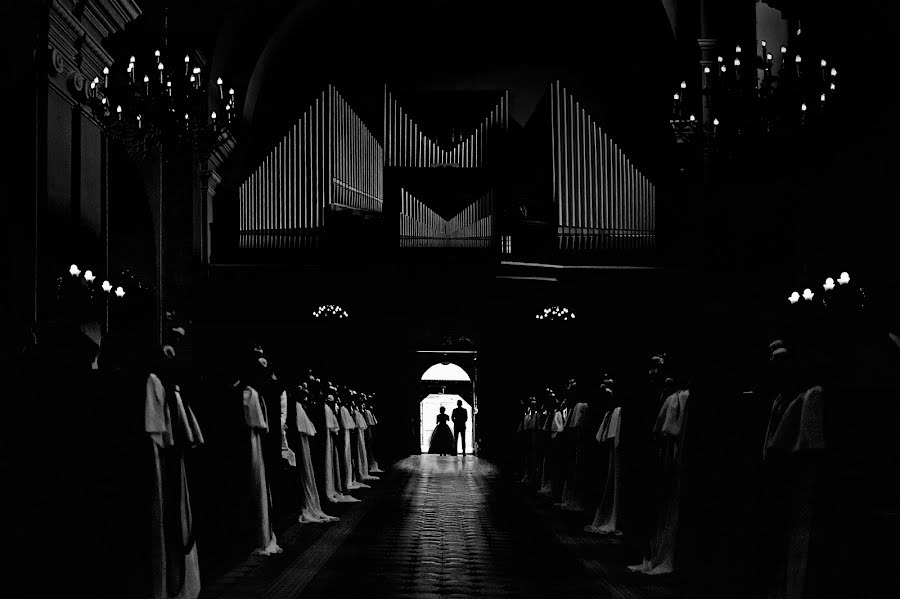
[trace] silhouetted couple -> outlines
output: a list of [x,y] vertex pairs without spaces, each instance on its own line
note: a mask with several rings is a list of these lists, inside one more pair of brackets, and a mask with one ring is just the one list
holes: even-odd
[[446,415],[446,409],[441,406],[437,418],[437,425],[431,437],[429,453],[441,455],[457,455],[457,440],[462,437],[462,455],[466,455],[465,437],[466,425],[468,418],[467,412],[462,406],[461,399],[457,404],[457,408],[453,410],[452,419],[454,426],[452,432],[448,424],[452,417]]

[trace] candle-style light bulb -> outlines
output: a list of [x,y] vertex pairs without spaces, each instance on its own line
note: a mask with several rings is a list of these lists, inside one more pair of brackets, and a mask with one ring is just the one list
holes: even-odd
[[191,75],[189,79],[190,83],[193,84],[196,82],[196,77],[193,75]]
[[703,70],[704,74],[708,74],[711,72],[710,67],[706,66],[705,66]]
[[161,60],[161,53],[159,49],[155,50],[154,55],[156,57],[158,64]]
[[830,291],[834,289],[835,287],[835,281],[832,277],[828,277],[825,282],[823,286],[826,291]]
[[767,53],[766,56],[766,60],[770,62],[772,61],[773,57],[774,56],[770,53]]
[[825,102],[826,98],[826,94],[824,93],[823,92],[820,96],[820,100],[823,104]]
[[736,45],[735,52],[737,53],[741,53],[742,51],[742,49],[740,45]]
[[831,76],[834,77],[837,75],[837,71],[836,68],[833,67],[830,72]]
[[717,62],[722,63],[723,63],[724,59],[723,56],[717,56]]
[[84,276],[85,280],[89,282],[93,282],[96,278],[93,274],[91,270],[86,270],[84,274]]
[[118,286],[115,290],[115,295],[120,298],[124,297],[125,293],[125,292],[122,286]]
[[673,96],[674,100],[676,100],[676,101],[680,99],[680,95],[677,93],[676,92]]
[[726,66],[724,64],[720,67],[720,71],[723,73],[725,73],[727,70]]
[[162,62],[158,63],[157,69],[159,74],[159,78],[160,84],[163,84],[164,78],[163,72],[164,70],[164,66]]
[[140,114],[136,116],[138,127],[140,129],[142,129],[142,117]]
[[171,81],[166,81],[166,86],[167,92],[170,97],[172,96],[172,85]]
[[690,114],[689,117],[689,121],[693,123],[694,121],[695,123],[696,118],[694,114]]
[[213,120],[214,124],[217,118],[217,114],[214,110],[211,114],[211,119]]
[[787,52],[787,48],[784,44],[780,47],[780,51],[782,54],[786,54]]
[[741,64],[741,62],[739,58],[735,58],[734,61],[734,65],[735,67],[739,67]]
[[686,89],[687,86],[686,81],[682,81],[680,84],[680,88],[682,89]]
[[813,299],[814,295],[810,288],[806,288],[803,293],[803,298],[808,301],[810,301]]
[[150,94],[149,93],[149,76],[147,75],[145,75],[143,79],[145,86],[146,93]]
[[798,292],[794,291],[790,295],[788,299],[791,304],[795,304],[799,301],[800,297],[800,295]]
[[761,40],[761,45],[764,49],[765,48],[767,47],[767,43],[766,40]]
[[836,87],[835,83],[833,81],[830,85],[830,89],[831,91],[835,91]]
[[184,59],[185,67],[185,75],[186,77],[189,73],[189,68],[190,59],[189,55],[185,55]]
[[72,264],[69,269],[69,273],[73,276],[78,277],[81,273],[81,271],[76,264]]
[[103,70],[104,78],[104,88],[108,88],[108,82],[109,68],[104,66]]
[[807,106],[806,103],[802,103],[801,106],[801,111],[805,112],[807,110]]
[[850,280],[850,278],[849,274],[845,271],[840,274],[840,275],[838,279],[838,284],[843,285],[848,284]]
[[132,55],[130,58],[129,62],[132,64],[136,63],[136,57]]
[[122,107],[121,105],[117,105],[116,111],[118,115],[118,118],[121,122],[122,116]]
[[101,289],[102,288],[104,292],[108,293],[112,290],[112,286],[110,282],[108,280],[104,280],[101,285]]

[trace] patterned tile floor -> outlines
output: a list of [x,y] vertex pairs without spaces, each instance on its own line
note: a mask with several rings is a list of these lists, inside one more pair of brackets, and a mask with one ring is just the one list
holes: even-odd
[[670,588],[637,586],[619,573],[625,567],[610,561],[610,547],[598,554],[598,538],[561,529],[555,515],[524,495],[521,487],[504,478],[492,464],[473,457],[415,456],[395,464],[390,474],[367,493],[363,503],[353,504],[346,514],[309,545],[279,557],[278,573],[268,569],[265,583],[234,580],[232,590],[244,589],[245,595],[234,595],[226,584],[219,597],[251,596],[272,599],[314,599],[350,596],[430,598],[481,597],[539,597],[647,599],[651,597],[678,597]]
[[305,599],[362,594],[378,597],[615,597],[558,539],[550,527],[536,519],[534,513],[521,498],[521,489],[503,480],[491,464],[472,457],[443,457],[424,455],[407,458],[395,467],[408,474],[404,484],[391,493],[365,520],[350,542],[338,552],[300,596]]

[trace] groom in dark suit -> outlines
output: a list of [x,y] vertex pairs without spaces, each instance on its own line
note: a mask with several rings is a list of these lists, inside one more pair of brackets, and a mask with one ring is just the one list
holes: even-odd
[[459,437],[462,437],[462,455],[465,456],[466,452],[465,438],[466,424],[468,418],[467,411],[462,406],[463,401],[459,400],[457,402],[457,407],[453,410],[451,419],[454,425],[454,446],[457,446]]

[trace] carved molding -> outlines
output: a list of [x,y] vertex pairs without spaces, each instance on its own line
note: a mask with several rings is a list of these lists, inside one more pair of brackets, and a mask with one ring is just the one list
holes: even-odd
[[[112,65],[114,59],[101,45],[105,38],[123,29],[125,25],[140,16],[141,11],[137,4],[131,0],[51,0],[49,12],[48,42],[51,58],[51,83],[61,91],[68,91],[77,102],[87,101],[89,94],[89,82],[96,77],[101,77],[103,68]],[[58,77],[67,80],[64,86],[61,81],[53,81]]]

